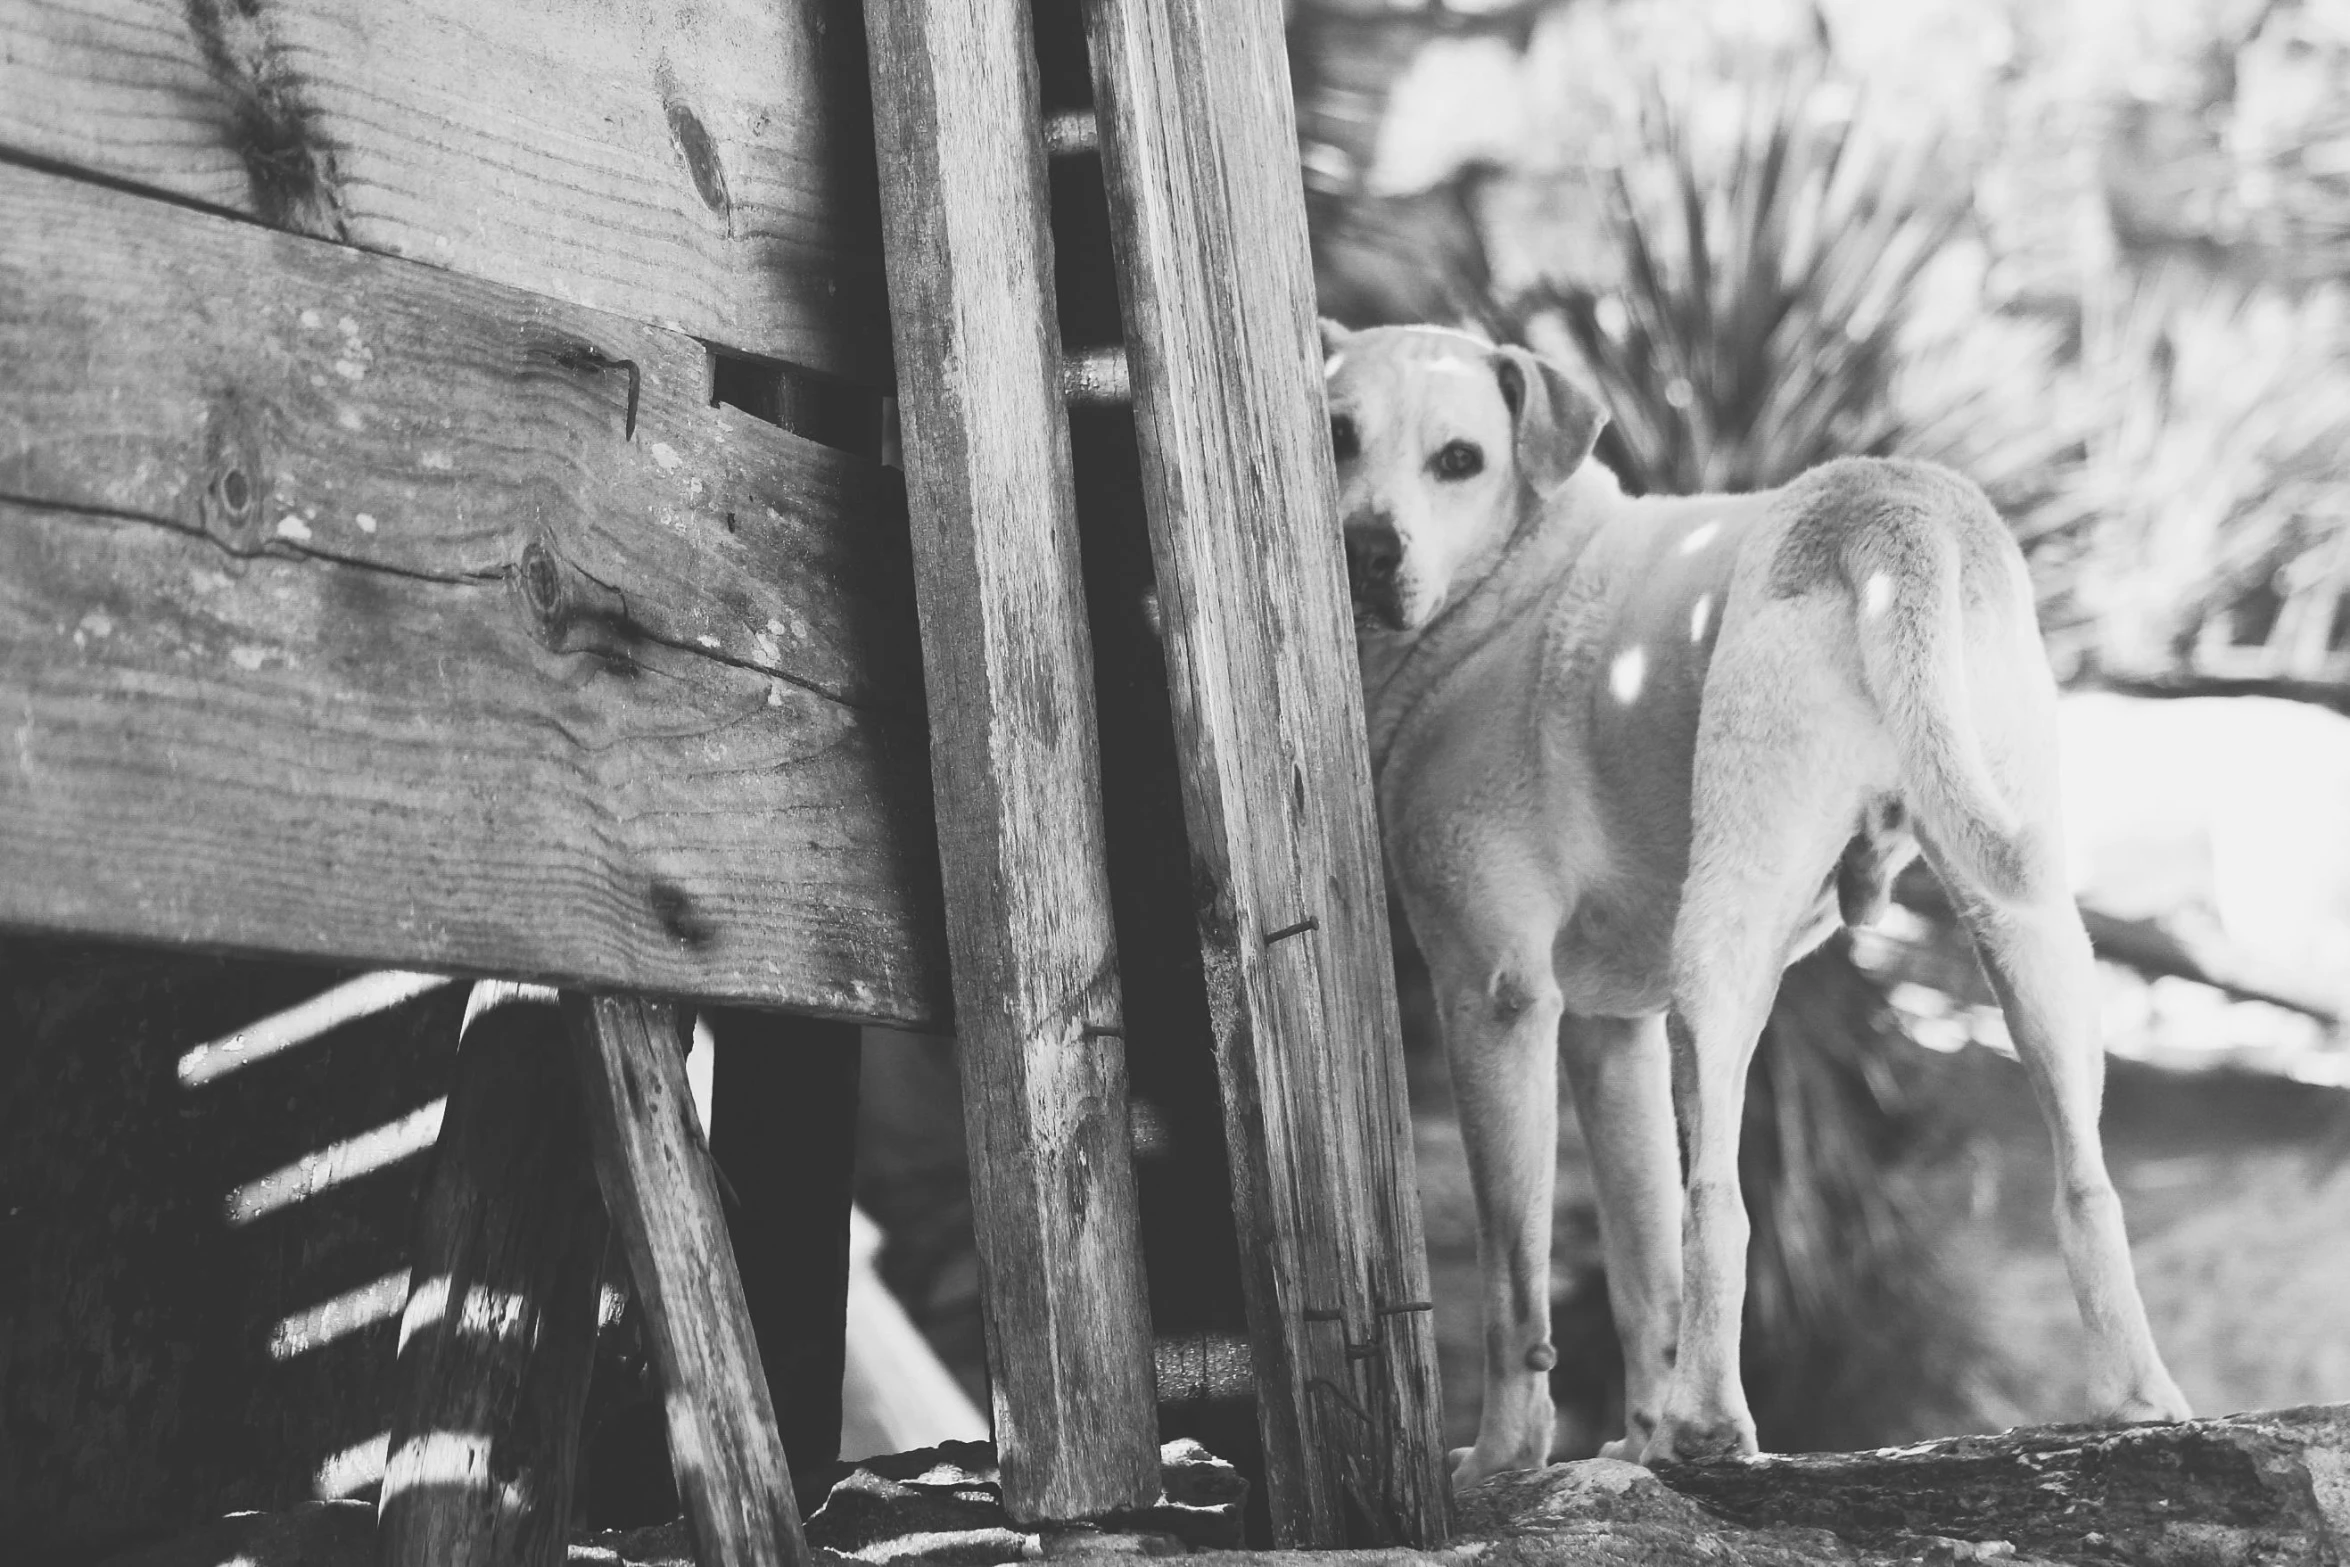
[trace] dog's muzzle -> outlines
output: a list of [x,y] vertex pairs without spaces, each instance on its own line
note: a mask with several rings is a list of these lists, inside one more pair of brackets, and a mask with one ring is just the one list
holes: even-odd
[[1402,630],[1397,575],[1404,549],[1399,535],[1391,524],[1375,523],[1347,528],[1345,538],[1350,591],[1360,621],[1375,623],[1391,630]]

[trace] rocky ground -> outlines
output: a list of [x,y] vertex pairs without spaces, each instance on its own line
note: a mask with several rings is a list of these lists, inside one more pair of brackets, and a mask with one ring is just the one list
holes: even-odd
[[[1294,1552],[1238,1550],[1242,1481],[1194,1443],[1168,1446],[1161,1506],[1093,1529],[1032,1532],[1002,1512],[990,1448],[966,1443],[871,1461],[837,1481],[806,1523],[821,1566],[978,1567],[1042,1559],[1192,1555],[1202,1567],[1658,1567],[1795,1567],[1799,1564],[2149,1564],[2154,1567],[2325,1567],[2350,1559],[2350,1406],[2319,1406],[2167,1426],[2034,1428],[1855,1454],[1794,1455],[1684,1467],[1660,1477],[1630,1464],[1597,1459],[1496,1478],[1460,1498],[1460,1535],[1444,1548]],[[374,1511],[364,1503],[332,1503],[225,1519],[161,1546],[117,1558],[108,1567],[206,1567],[232,1557],[252,1567],[371,1567]],[[692,1549],[681,1522],[631,1533],[584,1536],[571,1545],[570,1562],[628,1567],[691,1567]]]

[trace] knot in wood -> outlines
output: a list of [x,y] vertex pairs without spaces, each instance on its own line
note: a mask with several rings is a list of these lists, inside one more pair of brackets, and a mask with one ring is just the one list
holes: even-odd
[[562,569],[554,554],[541,541],[533,540],[523,549],[518,570],[519,584],[542,641],[551,648],[561,648],[568,617]]
[[205,530],[233,553],[248,554],[258,547],[257,529],[268,479],[262,463],[254,411],[233,393],[222,397],[207,412],[205,463],[210,474],[199,500]]
[[722,218],[731,218],[731,198],[717,148],[703,123],[689,106],[672,101],[666,108],[666,118],[674,140],[686,164],[697,194],[709,209]]

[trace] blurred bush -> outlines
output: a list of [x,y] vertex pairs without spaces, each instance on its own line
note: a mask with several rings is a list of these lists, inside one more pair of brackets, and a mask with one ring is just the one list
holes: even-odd
[[1631,152],[1607,172],[1605,221],[1622,261],[1616,279],[1551,278],[1484,304],[1482,324],[1497,337],[1555,349],[1584,367],[1611,413],[1615,435],[1606,455],[1633,489],[1677,494],[1770,488],[1835,455],[1888,453],[1907,443],[1892,389],[1922,278],[1966,218],[1966,208],[1929,154],[1870,143],[1859,127],[1855,95],[1827,77],[1823,62],[1798,55],[1691,94],[1652,83],[1641,99]]

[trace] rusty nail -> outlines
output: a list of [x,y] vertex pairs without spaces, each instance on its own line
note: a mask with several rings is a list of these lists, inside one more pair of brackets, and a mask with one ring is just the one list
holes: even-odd
[[641,373],[636,361],[610,358],[592,345],[583,344],[564,350],[557,355],[557,362],[567,368],[599,374],[611,370],[625,370],[628,375],[628,387],[624,423],[624,439],[632,440],[638,412],[641,387]]
[[1309,915],[1302,920],[1269,933],[1264,938],[1266,946],[1271,946],[1281,941],[1306,933],[1318,930],[1318,918]]

